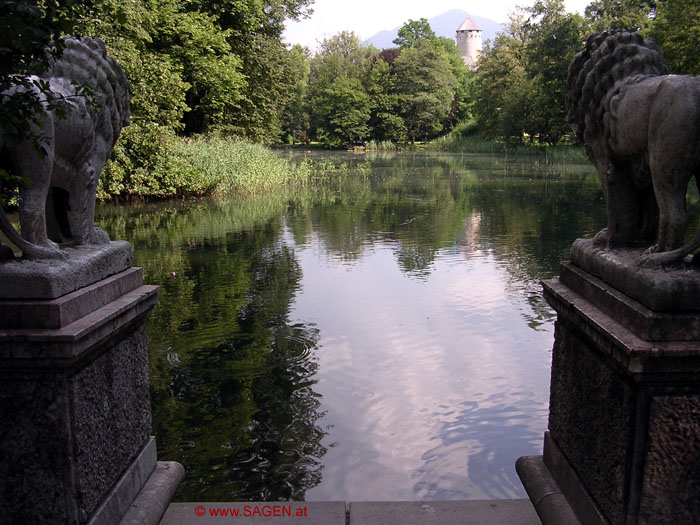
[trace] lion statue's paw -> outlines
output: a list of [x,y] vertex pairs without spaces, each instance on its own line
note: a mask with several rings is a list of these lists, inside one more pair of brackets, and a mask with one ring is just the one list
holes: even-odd
[[600,247],[607,248],[608,244],[608,235],[607,228],[604,228],[598,232],[593,238],[593,245]]
[[643,252],[639,257],[637,263],[637,268],[650,270],[663,269],[671,270],[674,269],[679,269],[683,267],[683,256],[679,257],[675,252],[658,252],[658,247],[654,245]]
[[640,259],[646,257],[650,256],[653,254],[657,253],[659,250],[658,244],[654,244],[645,250],[640,257]]
[[94,227],[90,240],[90,244],[106,244],[110,242],[110,239],[108,235],[105,231],[98,227]]
[[23,257],[31,259],[48,259],[65,260],[69,257],[66,252],[62,250],[59,246],[52,242],[50,243],[54,246],[42,246],[31,244],[22,247]]
[[641,254],[637,261],[637,267],[641,269],[659,269],[662,265],[661,259],[658,254],[648,251],[651,249],[647,249],[646,251]]

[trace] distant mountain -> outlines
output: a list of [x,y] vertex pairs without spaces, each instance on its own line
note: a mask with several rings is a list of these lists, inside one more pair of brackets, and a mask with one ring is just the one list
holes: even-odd
[[[489,19],[469,14],[465,11],[461,10],[451,10],[427,20],[437,36],[441,36],[451,38],[455,38],[456,31],[469,15],[483,31],[483,41],[489,40],[493,40],[496,34],[503,29],[502,24]],[[376,34],[365,41],[365,44],[372,44],[379,49],[395,47],[393,40],[397,38],[400,25],[393,29],[381,31]]]

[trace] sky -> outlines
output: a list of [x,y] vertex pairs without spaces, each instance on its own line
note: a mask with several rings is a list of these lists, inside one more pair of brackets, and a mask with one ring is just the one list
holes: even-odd
[[[473,1],[469,2],[457,0],[357,0],[350,1],[336,0],[315,0],[313,7],[314,12],[311,17],[300,22],[288,21],[284,37],[285,42],[292,44],[301,44],[315,50],[317,42],[345,30],[354,31],[364,41],[382,30],[389,30],[401,25],[410,19],[431,18],[453,9],[461,9],[472,15],[488,18],[498,22],[505,22],[509,13],[515,10],[516,5],[525,6],[533,4],[535,0],[493,0],[477,2]],[[568,12],[582,13],[591,0],[564,0]]]

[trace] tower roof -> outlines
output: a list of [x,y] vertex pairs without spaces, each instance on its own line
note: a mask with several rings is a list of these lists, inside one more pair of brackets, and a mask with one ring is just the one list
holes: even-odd
[[458,32],[461,31],[482,31],[481,29],[474,21],[470,16],[467,16],[467,17],[463,23],[457,30]]

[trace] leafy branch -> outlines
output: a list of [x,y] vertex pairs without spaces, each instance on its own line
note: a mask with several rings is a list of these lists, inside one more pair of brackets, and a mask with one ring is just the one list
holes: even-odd
[[[41,154],[46,154],[49,138],[41,132],[43,125],[43,115],[51,111],[59,118],[64,118],[70,106],[68,98],[54,93],[48,81],[37,76],[45,72],[51,63],[60,57],[64,48],[62,35],[69,32],[83,3],[75,0],[0,0],[0,119],[2,130],[0,148],[11,148],[28,139]],[[21,181],[2,167],[0,171],[0,185],[4,185],[0,203],[4,203]],[[75,96],[85,96],[92,99],[92,91],[85,86],[77,86]]]

